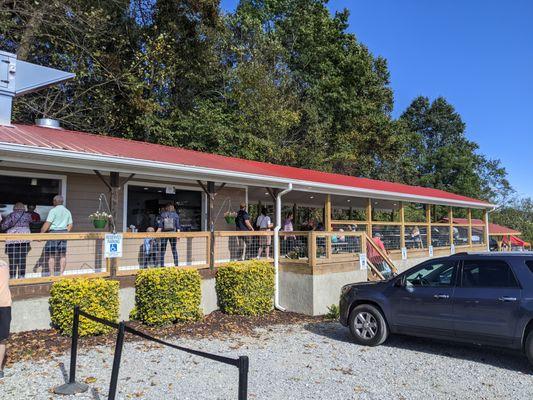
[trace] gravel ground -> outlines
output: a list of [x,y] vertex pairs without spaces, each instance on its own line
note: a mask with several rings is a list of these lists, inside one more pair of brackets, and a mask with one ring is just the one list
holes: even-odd
[[[351,344],[348,331],[337,323],[309,323],[258,329],[253,336],[228,338],[223,340],[191,339],[180,341],[180,345],[233,357],[248,355],[250,359],[249,399],[495,399],[533,399],[533,375],[527,362],[522,356],[497,350],[476,348],[405,337],[391,337],[383,346],[371,348]],[[144,342],[126,343],[123,355],[117,399],[236,399],[238,374],[236,368]],[[6,377],[0,385],[0,399],[44,399],[65,398],[51,394],[50,388],[63,383],[68,367],[68,354],[47,361],[19,362],[6,371]],[[112,361],[112,348],[101,347],[81,349],[78,361],[78,379],[89,383],[90,389],[88,393],[76,396],[71,399],[106,399]]]

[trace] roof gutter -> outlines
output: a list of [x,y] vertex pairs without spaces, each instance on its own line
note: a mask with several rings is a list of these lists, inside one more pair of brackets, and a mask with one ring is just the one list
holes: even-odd
[[[380,199],[429,203],[434,204],[460,206],[486,209],[495,207],[491,204],[441,198],[429,196],[412,195],[403,193],[352,187],[278,177],[224,170],[198,166],[192,166],[122,157],[87,153],[69,150],[62,150],[8,143],[0,143],[0,152],[6,152],[20,155],[20,159],[15,158],[3,157],[6,161],[11,160],[17,162],[33,163],[38,164],[43,161],[37,158],[33,159],[27,155],[56,158],[61,157],[65,162],[55,164],[59,166],[65,166],[66,162],[73,162],[73,166],[79,168],[81,160],[90,163],[98,163],[101,169],[103,164],[117,172],[130,173],[134,171],[140,173],[147,174],[158,169],[173,171],[172,177],[176,178],[175,172],[181,172],[190,174],[208,176],[212,178],[215,176],[229,183],[228,178],[236,179],[233,183],[243,183],[244,179],[252,186],[258,186],[258,182],[267,183],[272,186],[293,184],[293,190],[316,192],[349,196],[369,197]],[[46,160],[47,165],[52,165],[53,160]],[[91,169],[96,164],[91,164],[87,169]],[[151,173],[161,176],[161,172],[157,173]]]

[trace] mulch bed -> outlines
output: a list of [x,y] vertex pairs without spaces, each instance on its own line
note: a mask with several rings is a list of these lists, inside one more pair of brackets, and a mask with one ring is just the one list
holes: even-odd
[[[252,317],[229,315],[217,311],[208,315],[200,321],[188,323],[179,323],[164,327],[149,327],[133,321],[127,324],[133,328],[158,338],[209,338],[218,339],[230,336],[253,336],[255,328],[263,328],[275,325],[285,325],[318,322],[324,321],[324,317],[311,317],[294,313],[274,311],[264,316]],[[10,364],[26,360],[36,360],[45,359],[68,352],[70,349],[71,341],[70,337],[60,335],[56,330],[50,329],[15,333],[11,335],[8,344],[8,363]],[[100,345],[114,346],[116,338],[116,331],[107,335],[79,338],[79,348],[88,348]],[[143,340],[136,336],[126,333],[126,342]]]

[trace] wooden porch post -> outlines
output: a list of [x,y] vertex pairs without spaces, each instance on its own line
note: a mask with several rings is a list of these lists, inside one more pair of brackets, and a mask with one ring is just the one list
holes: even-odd
[[366,209],[366,231],[368,236],[372,238],[372,201],[369,197],[368,199]]
[[406,246],[405,241],[405,220],[404,203],[399,201],[400,226],[400,248],[404,248]]
[[207,209],[207,218],[209,225],[209,230],[210,234],[208,248],[209,246],[209,258],[208,262],[211,270],[213,270],[215,265],[215,225],[213,209],[214,209],[214,200],[217,193],[219,191],[226,185],[223,182],[217,190],[215,187],[215,183],[211,181],[207,181],[207,186],[201,181],[197,181],[207,195],[208,206]]
[[429,204],[426,204],[426,210],[427,236],[427,247],[431,246],[432,245],[432,241],[431,222],[431,208]]
[[468,246],[471,247],[472,247],[472,211],[469,207],[467,210],[468,226]]
[[490,237],[488,229],[488,213],[486,209],[484,209],[483,212],[483,223],[484,227],[483,232],[483,236],[484,242],[483,242],[487,247],[488,249],[490,246]]
[[448,215],[449,223],[449,232],[450,248],[453,244],[454,246],[454,240],[453,221],[453,211],[452,207],[449,207]]
[[[325,231],[327,232],[331,232],[332,230],[331,217],[332,211],[331,200],[331,196],[329,193],[326,197],[325,205],[324,210],[324,219]],[[331,256],[332,252],[332,248],[331,244],[332,244],[331,236],[326,236],[326,257],[329,259]]]
[[[116,225],[118,220],[119,202],[119,198],[120,192],[125,184],[132,179],[135,174],[132,173],[124,182],[120,182],[120,174],[117,172],[110,172],[109,183],[98,170],[93,170],[98,177],[105,185],[109,189],[110,200],[109,209],[111,216],[112,223],[109,227],[110,232],[116,233],[117,229]],[[111,277],[115,277],[117,275],[118,267],[118,258],[112,258],[107,261],[107,266]],[[127,218],[124,214],[122,218]]]

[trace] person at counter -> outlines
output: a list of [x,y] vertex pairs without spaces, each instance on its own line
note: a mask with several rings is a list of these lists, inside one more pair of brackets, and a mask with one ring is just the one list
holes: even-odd
[[[11,239],[6,241],[5,248],[5,252],[8,256],[9,262],[9,273],[10,279],[23,278],[25,277],[27,256],[31,248],[30,245],[30,240],[17,240]],[[25,206],[20,202],[16,202],[13,207],[13,211],[1,222],[1,229],[8,234],[29,234],[30,232],[31,214],[27,212]]]
[[[54,207],[50,210],[46,220],[41,229],[41,233],[66,233],[70,232],[73,226],[73,221],[71,213],[63,204],[65,199],[60,195],[56,195],[53,199],[53,203]],[[46,242],[44,250],[45,254],[48,259],[48,270],[55,275],[62,275],[66,267],[67,240],[50,240]]]

